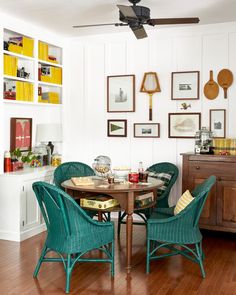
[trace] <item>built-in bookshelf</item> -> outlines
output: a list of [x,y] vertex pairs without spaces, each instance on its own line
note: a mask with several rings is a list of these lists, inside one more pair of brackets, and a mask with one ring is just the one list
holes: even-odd
[[62,48],[34,38],[4,28],[3,37],[3,64],[4,68],[3,83],[3,99],[4,103],[12,103],[16,104],[29,103],[37,105],[62,105],[62,73],[63,69],[62,62]]

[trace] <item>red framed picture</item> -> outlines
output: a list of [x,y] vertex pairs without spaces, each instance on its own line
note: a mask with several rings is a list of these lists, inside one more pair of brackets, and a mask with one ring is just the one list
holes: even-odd
[[10,150],[13,151],[18,148],[22,151],[27,151],[31,150],[32,144],[32,118],[11,118],[11,126],[10,145]]

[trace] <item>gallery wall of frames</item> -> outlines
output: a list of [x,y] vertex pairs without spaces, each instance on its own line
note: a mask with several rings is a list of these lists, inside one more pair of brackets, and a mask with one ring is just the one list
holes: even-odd
[[[108,155],[112,160],[112,165],[117,166],[126,165],[136,170],[139,161],[143,161],[145,168],[154,163],[167,161],[177,164],[181,172],[182,158],[181,153],[194,151],[194,136],[196,131],[203,126],[209,128],[214,132],[216,137],[236,138],[236,117],[234,113],[236,106],[236,83],[231,77],[236,75],[236,62],[235,58],[236,44],[236,23],[192,27],[151,30],[147,40],[136,40],[128,33],[110,34],[77,38],[73,39],[68,50],[71,61],[70,67],[71,71],[70,90],[68,110],[64,113],[68,118],[67,123],[67,138],[65,158],[70,160],[76,153],[78,160],[83,158],[87,163],[93,163],[94,158],[98,155]],[[143,81],[145,73],[156,73],[158,82],[153,86]],[[177,184],[177,191],[181,193],[181,185],[180,180]],[[74,132],[75,128],[78,135],[75,139]]]

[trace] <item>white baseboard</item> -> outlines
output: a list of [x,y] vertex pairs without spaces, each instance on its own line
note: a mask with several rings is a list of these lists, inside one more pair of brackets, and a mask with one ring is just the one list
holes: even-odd
[[0,239],[5,240],[13,241],[18,242],[20,242],[31,237],[40,233],[46,230],[46,225],[44,224],[42,224],[38,226],[30,229],[28,229],[24,231],[19,232],[15,232],[0,230]]

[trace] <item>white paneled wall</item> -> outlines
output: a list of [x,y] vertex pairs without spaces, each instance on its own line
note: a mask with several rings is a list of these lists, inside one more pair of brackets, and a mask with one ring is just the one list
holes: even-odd
[[[108,155],[112,160],[113,166],[127,165],[136,170],[140,160],[147,167],[157,162],[166,161],[176,163],[181,171],[181,153],[194,150],[194,139],[168,139],[168,112],[181,112],[181,101],[171,101],[171,72],[200,70],[200,100],[188,101],[193,107],[187,112],[202,112],[202,126],[209,126],[209,109],[216,108],[225,108],[227,117],[227,136],[236,137],[236,118],[235,114],[236,104],[236,83],[228,90],[228,99],[224,99],[222,88],[217,99],[212,101],[206,99],[203,94],[203,86],[209,79],[209,71],[213,69],[215,80],[219,70],[223,68],[230,68],[236,76],[236,23],[179,28],[157,29],[148,32],[149,38],[142,40],[136,40],[131,33],[111,34],[70,39],[68,43],[67,55],[71,57],[70,72],[70,94],[67,101],[66,110],[66,131],[65,160],[78,160],[91,165],[95,157],[101,154]],[[136,74],[136,111],[132,113],[106,113],[106,75]],[[148,95],[139,92],[140,85],[145,71],[157,71],[162,92],[153,95],[153,122],[160,123],[161,137],[157,139],[141,139],[133,137],[133,123],[148,122]],[[128,138],[107,138],[107,119],[128,119]],[[172,194],[172,204],[176,201],[181,191],[181,176]]]

